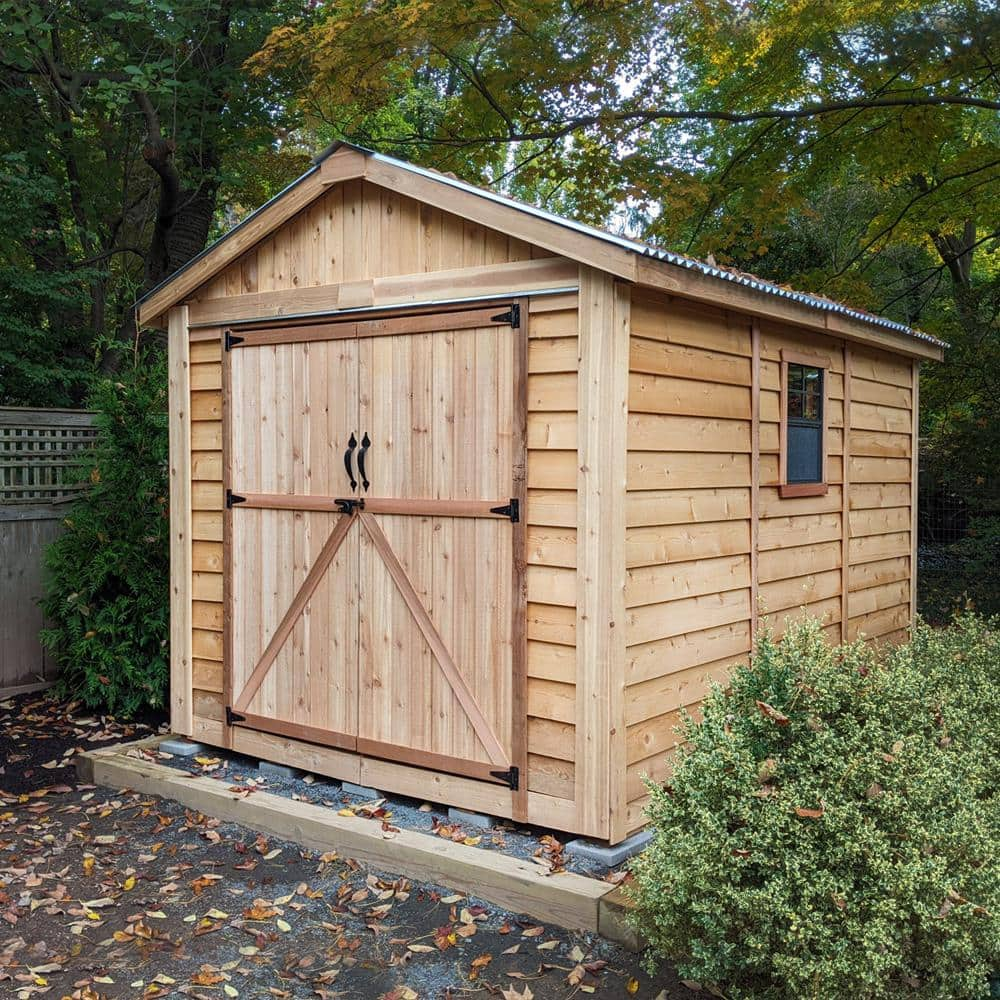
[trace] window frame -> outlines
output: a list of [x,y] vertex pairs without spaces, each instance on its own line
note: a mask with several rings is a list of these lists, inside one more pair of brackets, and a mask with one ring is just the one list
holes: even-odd
[[[780,353],[779,470],[779,497],[787,498],[827,495],[829,491],[828,475],[829,421],[828,410],[830,361],[828,357],[783,348]],[[820,481],[803,483],[789,483],[787,475],[788,455],[788,408],[789,400],[788,379],[789,367],[792,363],[820,369],[822,373],[821,424],[821,437],[820,441],[822,477]]]

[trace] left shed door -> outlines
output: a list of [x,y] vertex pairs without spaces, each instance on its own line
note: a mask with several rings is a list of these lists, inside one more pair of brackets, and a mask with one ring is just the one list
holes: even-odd
[[358,620],[359,526],[355,517],[338,511],[334,503],[318,511],[308,497],[351,497],[343,456],[358,425],[358,344],[351,338],[287,343],[258,343],[250,336],[246,344],[227,352],[229,445],[227,485],[241,498],[229,511],[229,606],[230,621],[228,702],[246,727],[351,749],[356,745],[358,698]]

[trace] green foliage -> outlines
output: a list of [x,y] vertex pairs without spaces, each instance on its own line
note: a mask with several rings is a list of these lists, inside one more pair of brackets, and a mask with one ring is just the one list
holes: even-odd
[[127,716],[144,708],[164,705],[168,678],[169,538],[167,495],[166,366],[160,357],[136,358],[123,382],[99,381],[90,404],[98,413],[99,440],[83,469],[91,487],[73,504],[65,520],[66,531],[48,548],[46,592],[43,607],[51,625],[41,637],[60,665],[61,693],[82,700],[86,705]]
[[910,643],[881,657],[860,643],[832,650],[815,621],[796,626],[778,643],[763,635],[751,666],[735,670],[730,690],[715,689],[705,703],[702,723],[687,722],[687,743],[668,786],[650,788],[654,842],[634,866],[635,925],[652,941],[652,955],[675,960],[682,975],[714,986],[726,997],[760,1000],[972,1000],[986,995],[988,973],[1000,956],[1000,874],[995,863],[1000,847],[1000,767],[993,742],[1000,723],[1000,635],[994,623],[969,615],[943,631],[920,625]]
[[0,286],[0,405],[70,406],[81,396],[89,371],[86,359],[73,351],[79,332],[72,319],[85,297],[79,274],[62,267],[46,268],[35,262],[52,259],[52,250],[62,239],[56,222],[49,213],[57,188],[50,177],[34,173],[24,153],[0,154]]
[[139,295],[202,249],[207,238],[268,197],[302,171],[305,158],[288,139],[291,121],[270,93],[241,68],[275,26],[303,11],[305,0],[116,0],[112,4],[87,0],[0,0],[0,191],[0,404],[80,405],[89,391],[85,373],[112,371],[133,340],[132,308]]
[[948,473],[982,475],[1000,457],[1000,421],[987,419],[1000,405],[995,369],[1000,365],[1000,232],[996,208],[1000,171],[997,67],[1000,50],[1000,9],[993,0],[937,0],[734,3],[730,0],[603,0],[494,3],[490,0],[395,0],[391,3],[339,0],[280,26],[247,65],[253,74],[269,80],[310,127],[331,130],[596,224],[622,229],[674,250],[706,257],[918,326],[953,344],[943,365],[925,364],[922,376],[923,435],[951,462]]
[[1000,514],[994,509],[986,513],[971,516],[966,536],[950,543],[923,546],[918,577],[921,616],[934,624],[947,622],[955,613],[965,608],[973,608],[983,615],[1000,615]]

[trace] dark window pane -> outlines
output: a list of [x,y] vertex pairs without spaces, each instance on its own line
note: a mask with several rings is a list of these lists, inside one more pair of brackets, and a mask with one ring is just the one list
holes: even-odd
[[800,483],[823,482],[822,458],[822,426],[788,424],[787,481],[791,483]]
[[807,386],[820,384],[821,380],[821,369],[814,367],[805,367],[803,370]]
[[803,394],[796,392],[789,393],[788,404],[788,418],[793,419],[802,418],[804,413],[803,402]]
[[789,364],[788,369],[788,390],[800,390],[804,388],[804,371],[803,366],[795,364]]
[[811,385],[804,397],[805,401],[803,408],[803,418],[813,421],[819,421],[821,416],[821,402],[819,394]]

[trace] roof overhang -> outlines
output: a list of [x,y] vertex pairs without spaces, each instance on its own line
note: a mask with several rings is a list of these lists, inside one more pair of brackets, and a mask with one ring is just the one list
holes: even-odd
[[190,297],[201,286],[324,193],[332,185],[359,178],[517,238],[631,283],[808,328],[918,358],[940,359],[947,344],[923,332],[819,296],[798,292],[735,270],[718,267],[600,230],[428,169],[344,142],[336,142],[319,154],[308,171],[139,300],[137,307],[139,325],[156,325],[168,309]]

